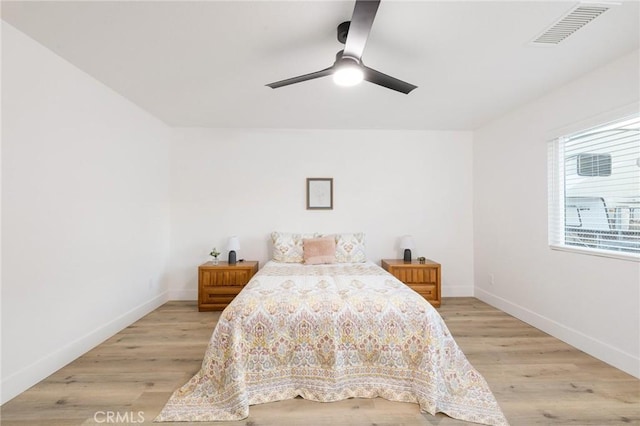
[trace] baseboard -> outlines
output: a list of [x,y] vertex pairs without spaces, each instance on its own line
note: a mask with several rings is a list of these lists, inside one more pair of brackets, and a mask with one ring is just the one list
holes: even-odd
[[169,290],[168,295],[168,300],[177,301],[198,301],[198,295],[197,290]]
[[442,297],[474,297],[474,288],[471,286],[442,286]]
[[591,337],[581,332],[566,326],[551,319],[540,315],[526,308],[477,287],[475,287],[475,297],[563,341],[590,355],[619,369],[635,377],[640,379],[640,359],[615,347]]
[[56,351],[44,357],[15,373],[3,379],[1,385],[2,390],[1,403],[7,402],[90,350],[160,306],[168,300],[168,292],[164,292],[152,299],[136,307],[98,328],[75,340]]

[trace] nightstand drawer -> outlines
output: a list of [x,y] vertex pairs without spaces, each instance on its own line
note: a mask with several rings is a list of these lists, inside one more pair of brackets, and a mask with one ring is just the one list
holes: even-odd
[[389,271],[401,281],[408,284],[411,283],[430,283],[437,284],[437,270],[433,268],[425,269],[427,268],[412,268],[394,268],[393,271]]
[[215,297],[225,295],[232,295],[234,296],[240,293],[244,286],[210,286],[203,288],[202,294],[206,297]]
[[437,285],[435,284],[411,284],[410,287],[411,288],[418,293],[428,300],[438,300]]
[[227,287],[231,290],[236,290],[236,292],[229,291],[225,293],[219,293],[205,292],[201,295],[202,297],[202,303],[207,304],[228,304],[239,294],[243,287]]
[[207,286],[220,286],[239,285],[243,285],[247,283],[253,274],[248,270],[245,269],[241,270],[200,270],[202,285]]
[[202,304],[201,302],[199,309],[200,312],[207,311],[223,311],[233,299],[234,298],[230,298],[225,300],[219,301],[215,301],[210,303]]

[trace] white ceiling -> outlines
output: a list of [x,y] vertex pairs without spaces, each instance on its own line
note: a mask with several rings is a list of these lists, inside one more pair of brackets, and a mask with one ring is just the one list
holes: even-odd
[[366,82],[353,88],[336,87],[329,77],[277,89],[264,87],[268,83],[329,67],[342,46],[336,39],[336,26],[351,17],[354,1],[119,1],[107,2],[85,1],[2,1],[2,19],[172,126],[193,126],[247,128],[339,128],[471,130],[515,107],[640,47],[640,14],[638,1],[622,1],[556,47],[535,47],[528,43],[578,3],[574,2],[508,1],[416,1],[382,0],[362,59],[368,66],[420,87],[407,96]]

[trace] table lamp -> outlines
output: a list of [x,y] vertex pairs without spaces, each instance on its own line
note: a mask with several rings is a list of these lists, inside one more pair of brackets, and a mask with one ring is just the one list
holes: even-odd
[[239,239],[237,236],[234,236],[230,237],[228,242],[227,249],[229,252],[228,258],[228,262],[231,266],[237,263],[236,251],[241,249],[240,248],[240,244]]
[[404,261],[407,262],[411,262],[412,257],[411,250],[414,249],[414,242],[412,236],[408,235],[404,235],[401,239],[400,244],[400,248],[405,250],[404,251]]

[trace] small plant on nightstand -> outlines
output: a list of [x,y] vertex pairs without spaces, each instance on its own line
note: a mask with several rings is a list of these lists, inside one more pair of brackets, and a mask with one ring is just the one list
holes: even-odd
[[218,257],[221,253],[214,247],[210,253],[210,254],[213,258],[212,262],[216,265],[219,263]]

